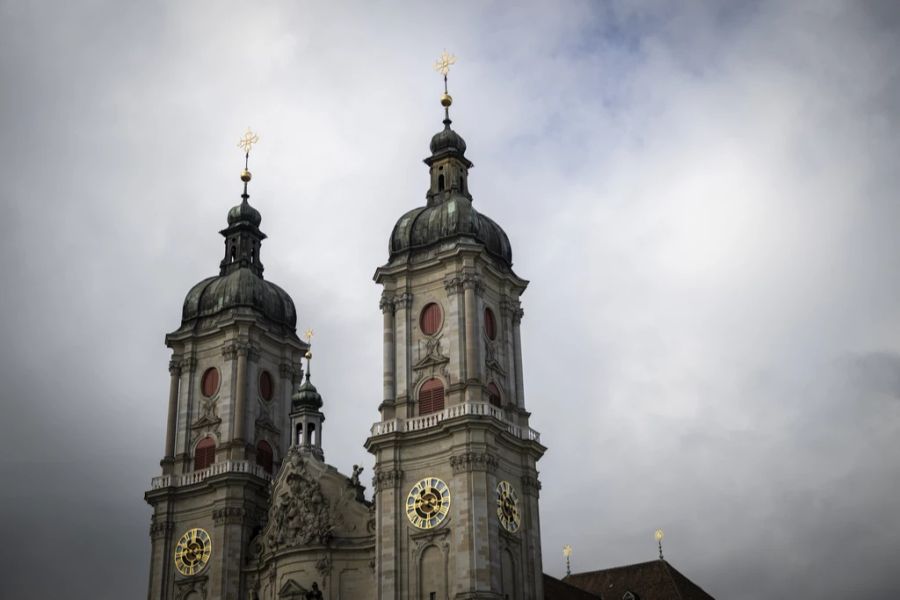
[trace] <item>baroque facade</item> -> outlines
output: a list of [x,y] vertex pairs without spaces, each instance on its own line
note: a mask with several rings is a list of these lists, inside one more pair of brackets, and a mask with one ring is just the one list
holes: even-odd
[[172,354],[167,426],[162,471],[144,497],[152,507],[149,599],[160,600],[345,598],[362,600],[537,599],[544,598],[538,502],[540,486],[536,464],[545,450],[530,423],[523,390],[520,297],[528,283],[513,272],[510,240],[499,225],[473,208],[465,141],[453,129],[445,111],[444,128],[431,139],[426,203],[400,216],[390,236],[388,261],[376,270],[375,281],[384,288],[380,305],[384,330],[383,397],[365,447],[375,458],[372,496],[368,499],[357,467],[347,476],[325,462],[323,399],[310,380],[309,345],[296,335],[296,308],[287,293],[263,277],[261,215],[249,203],[245,168],[243,201],[229,211],[219,275],[202,280],[187,293],[180,327],[165,337]]

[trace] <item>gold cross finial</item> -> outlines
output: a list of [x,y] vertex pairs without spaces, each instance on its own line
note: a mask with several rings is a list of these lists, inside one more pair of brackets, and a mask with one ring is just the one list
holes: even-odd
[[457,58],[453,55],[448,53],[445,49],[434,65],[434,69],[445,77],[447,76],[451,65],[455,64]]
[[314,335],[314,330],[310,328],[306,330],[305,335],[307,342],[311,344],[311,341]]
[[563,553],[565,557],[567,557],[571,556],[572,552],[572,547],[569,545],[565,545],[563,549]]
[[259,136],[251,131],[252,130],[248,127],[242,138],[239,141],[237,145],[248,155],[253,145],[259,142]]

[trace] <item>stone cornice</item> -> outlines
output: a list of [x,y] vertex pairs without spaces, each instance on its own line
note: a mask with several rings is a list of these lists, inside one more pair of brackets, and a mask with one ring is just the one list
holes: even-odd
[[382,470],[376,471],[373,477],[372,484],[376,492],[388,489],[399,489],[401,481],[402,481],[403,473],[400,469],[395,469],[391,470]]
[[494,472],[499,464],[499,462],[496,457],[489,453],[466,452],[468,453],[450,457],[450,464],[453,469],[454,474],[476,471]]

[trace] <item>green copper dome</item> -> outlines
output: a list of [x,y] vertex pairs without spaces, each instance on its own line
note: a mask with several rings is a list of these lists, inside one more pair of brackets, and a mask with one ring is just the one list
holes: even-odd
[[512,266],[512,251],[508,237],[502,228],[491,219],[475,210],[470,199],[461,194],[454,194],[448,199],[432,206],[418,207],[407,212],[398,220],[393,229],[390,240],[390,254],[392,258],[397,255],[407,251],[425,248],[446,240],[458,238],[467,238],[484,246],[488,253],[501,260],[508,266]]
[[323,401],[321,396],[315,387],[311,382],[309,373],[307,373],[304,382],[298,388],[292,397],[292,411],[304,408],[309,408],[317,410],[323,406]]
[[199,318],[209,317],[230,309],[243,308],[252,309],[271,321],[295,330],[297,318],[294,303],[286,292],[278,286],[263,279],[248,267],[233,270],[225,275],[207,278],[195,285],[188,293],[184,301],[182,320],[183,324]]

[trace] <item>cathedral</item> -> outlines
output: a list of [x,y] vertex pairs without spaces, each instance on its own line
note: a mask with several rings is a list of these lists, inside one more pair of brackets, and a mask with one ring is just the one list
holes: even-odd
[[[312,381],[310,340],[297,335],[297,313],[290,295],[263,276],[261,214],[249,202],[250,171],[244,165],[242,201],[228,211],[218,275],[201,280],[185,296],[180,327],[164,337],[171,354],[166,436],[160,472],[144,496],[152,508],[149,600],[340,600],[537,600],[545,598],[601,598],[601,591],[543,575],[537,463],[545,451],[540,434],[530,427],[523,386],[520,298],[529,283],[514,272],[509,238],[497,223],[475,209],[467,175],[474,164],[466,157],[466,141],[451,127],[444,55],[443,128],[432,137],[427,159],[429,183],[424,202],[399,217],[390,235],[386,262],[375,270],[374,281],[382,287],[380,306],[383,329],[383,396],[364,446],[376,459],[369,497],[356,466],[348,476],[325,462],[325,403]],[[255,139],[249,131],[243,140],[247,154]],[[632,597],[652,597],[624,586]]]

